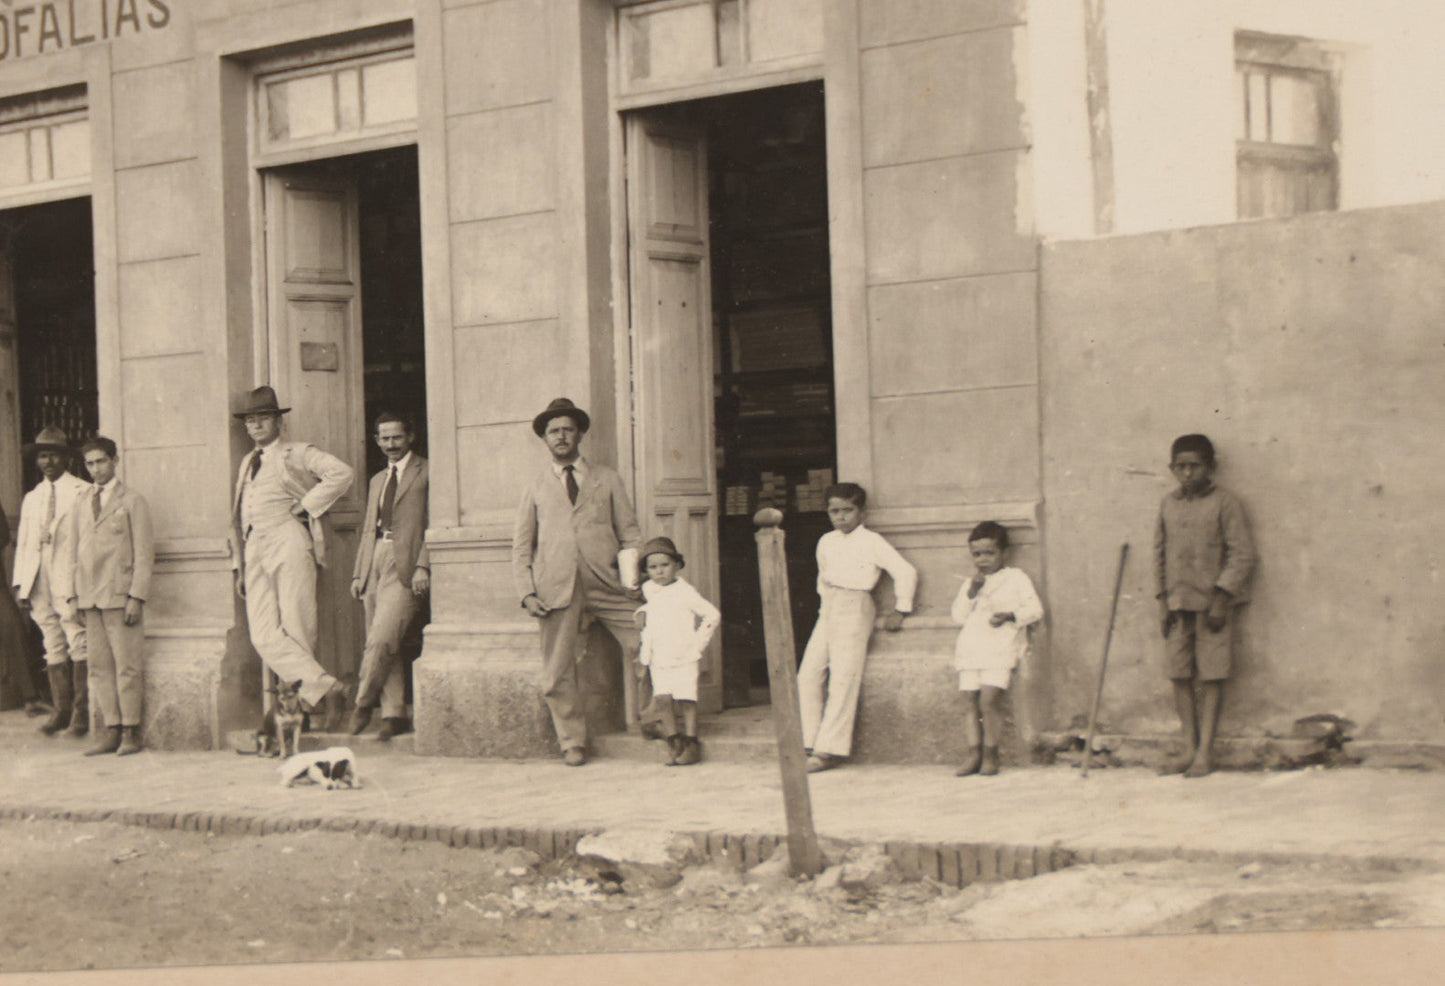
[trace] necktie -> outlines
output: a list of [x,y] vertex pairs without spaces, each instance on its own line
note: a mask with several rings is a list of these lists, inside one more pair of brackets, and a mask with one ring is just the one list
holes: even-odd
[[261,467],[262,461],[262,453],[258,450],[253,456],[250,466],[249,479],[254,480]]
[[391,530],[397,483],[397,472],[394,464],[389,467],[387,478],[385,482],[377,522],[378,532],[385,532]]
[[101,514],[102,504],[103,487],[97,487],[94,493],[92,506],[94,518],[98,520]]
[[565,486],[567,494],[571,503],[575,505],[579,492],[579,488],[575,476],[575,467],[571,465],[564,466],[565,482]]
[[55,518],[57,508],[56,489],[55,483],[47,481],[49,489],[46,512],[40,539],[42,545],[49,544],[53,538],[51,533]]

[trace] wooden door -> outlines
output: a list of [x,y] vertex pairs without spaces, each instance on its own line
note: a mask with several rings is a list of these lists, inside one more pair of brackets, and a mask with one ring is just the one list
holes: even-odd
[[0,499],[14,536],[17,529],[19,507],[23,491],[21,447],[22,443],[19,396],[18,333],[15,297],[14,268],[14,245],[15,227],[7,220],[0,218]]
[[335,675],[355,677],[364,640],[363,610],[348,594],[365,502],[365,439],[359,235],[357,194],[354,181],[301,168],[266,172],[264,191],[269,359],[271,379],[283,406],[290,406],[284,438],[309,442],[351,464],[359,473],[350,490],[326,515],[327,565],[318,575],[318,661]]
[[[701,129],[679,124],[658,113],[629,116],[627,127],[629,253],[635,485],[644,537],[670,536],[686,559],[684,575],[709,601],[718,601],[718,508],[716,490],[713,408],[713,363],[708,236],[708,186],[706,140]],[[699,685],[700,711],[715,712],[722,709],[720,642],[716,639],[703,660]]]

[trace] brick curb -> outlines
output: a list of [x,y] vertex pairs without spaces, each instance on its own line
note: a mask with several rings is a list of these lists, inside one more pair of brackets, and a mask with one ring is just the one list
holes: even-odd
[[[1037,846],[990,843],[928,843],[885,840],[881,845],[907,880],[932,879],[953,887],[1028,878],[1074,866],[1177,861],[1239,865],[1324,865],[1356,871],[1435,872],[1443,869],[1441,863],[1412,857],[1335,855],[1315,852],[1251,852],[1145,847],[1071,848],[1060,845]],[[412,823],[388,819],[274,816],[205,811],[149,811],[99,808],[67,809],[43,806],[0,806],[0,820],[50,820],[81,823],[107,822],[138,827],[233,836],[261,836],[316,830],[416,841],[433,841],[458,849],[525,848],[548,860],[569,856],[583,837],[600,833],[604,829],[500,826],[458,826]],[[747,869],[786,849],[786,837],[776,834],[691,831],[679,833],[692,839],[699,854],[709,860],[732,859]],[[846,848],[866,843],[858,840],[824,840]]]

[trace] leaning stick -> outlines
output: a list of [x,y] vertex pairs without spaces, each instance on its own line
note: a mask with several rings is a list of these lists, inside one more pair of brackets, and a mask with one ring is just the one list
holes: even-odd
[[1088,719],[1082,763],[1082,776],[1087,778],[1092,752],[1092,747],[1103,690],[1111,642],[1114,629],[1123,576],[1129,547],[1126,541],[1121,547],[1106,634],[1096,688]]

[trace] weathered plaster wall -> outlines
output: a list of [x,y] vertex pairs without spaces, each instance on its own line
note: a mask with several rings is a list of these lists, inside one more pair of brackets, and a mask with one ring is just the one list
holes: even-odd
[[[867,319],[867,364],[871,451],[871,520],[920,570],[917,612],[899,635],[875,635],[860,708],[858,755],[878,760],[949,759],[960,755],[956,683],[950,665],[954,635],[948,607],[969,572],[966,535],[978,520],[997,519],[1014,529],[1019,546],[1012,559],[1041,582],[1034,504],[1038,495],[1037,265],[1031,139],[1025,110],[1031,74],[1026,2],[870,1],[859,4],[859,92]],[[1014,707],[1024,729],[1031,728],[1032,679],[1024,679]],[[880,605],[892,603],[886,579]]]
[[1329,710],[1356,720],[1360,737],[1439,741],[1445,737],[1445,623],[1438,603],[1445,509],[1439,495],[1438,437],[1445,428],[1440,328],[1445,298],[1445,203],[1049,245],[1042,254],[1041,293],[1045,521],[1052,648],[1049,673],[1057,684],[1049,718],[1059,727],[1089,706],[1120,542],[1133,545],[1101,715],[1110,729],[1160,733],[1176,728],[1161,659],[1150,551],[1158,499],[1173,486],[1167,468],[1169,442],[1181,432],[1202,431],[1214,438],[1222,463],[1217,479],[1244,499],[1261,553],[1253,601],[1243,610],[1239,671],[1227,694],[1223,731],[1237,735],[1286,730],[1296,717]]
[[[1235,147],[1241,103],[1234,67],[1234,33],[1248,31],[1314,39],[1341,55],[1341,206],[1349,209],[1445,198],[1445,134],[1435,122],[1445,113],[1445,74],[1437,59],[1445,34],[1437,9],[1418,0],[1389,0],[1368,4],[1337,0],[1109,0],[1102,4],[1107,34],[1108,99],[1116,200],[1115,231],[1125,233],[1225,222],[1235,219]],[[1040,233],[1047,236],[1072,237],[1092,235],[1078,204],[1092,199],[1080,18],[1084,0],[1029,0],[1030,29],[1034,51],[1031,110],[1037,141]]]

